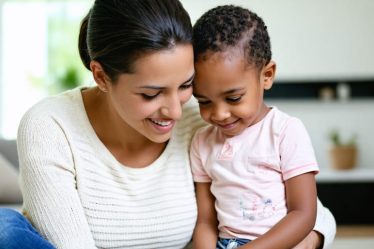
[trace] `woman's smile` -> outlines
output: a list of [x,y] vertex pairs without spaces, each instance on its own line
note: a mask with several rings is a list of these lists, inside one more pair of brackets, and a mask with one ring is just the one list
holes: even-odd
[[149,118],[150,123],[155,130],[159,133],[166,133],[170,132],[173,128],[175,123],[175,121],[173,120],[157,119]]

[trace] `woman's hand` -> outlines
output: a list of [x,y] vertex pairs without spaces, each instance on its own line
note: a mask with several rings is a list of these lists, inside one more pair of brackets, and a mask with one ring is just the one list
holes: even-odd
[[303,241],[302,241],[296,246],[292,249],[318,249],[323,247],[323,236],[318,232],[313,230],[307,235]]

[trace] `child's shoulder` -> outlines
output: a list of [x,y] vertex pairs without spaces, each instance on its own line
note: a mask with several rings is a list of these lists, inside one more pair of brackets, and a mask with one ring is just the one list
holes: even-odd
[[204,139],[202,140],[206,139],[211,136],[215,136],[217,130],[214,126],[210,125],[205,125],[205,126],[198,128],[198,129],[195,134],[195,138]]
[[269,118],[269,122],[272,127],[280,132],[284,131],[286,127],[293,126],[298,126],[303,125],[302,121],[298,118],[278,109],[277,107],[272,107],[271,115]]
[[291,115],[279,109],[275,106],[273,106],[271,111],[270,113],[272,116],[272,121],[275,122],[287,122],[290,118],[294,118]]

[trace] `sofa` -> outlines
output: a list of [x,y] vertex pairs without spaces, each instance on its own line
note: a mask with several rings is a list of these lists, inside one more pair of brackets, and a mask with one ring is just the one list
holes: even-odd
[[22,203],[22,197],[20,189],[18,183],[18,163],[17,146],[15,140],[10,140],[0,139],[0,207],[13,207],[19,209]]

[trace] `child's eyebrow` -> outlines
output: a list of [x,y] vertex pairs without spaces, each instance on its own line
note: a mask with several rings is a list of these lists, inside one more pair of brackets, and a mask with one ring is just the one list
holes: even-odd
[[[243,90],[246,88],[241,87],[240,88],[236,88],[230,89],[222,93],[222,95],[232,94]],[[205,96],[201,95],[197,94],[199,93],[193,92],[194,97],[199,98],[205,98]]]
[[194,92],[193,91],[193,96],[197,98],[206,98],[204,96],[197,94]]
[[244,88],[232,88],[234,89],[230,89],[222,93],[225,94],[230,94],[240,91],[244,90]]

